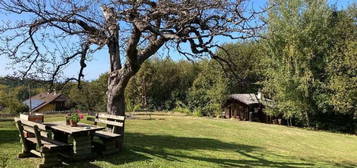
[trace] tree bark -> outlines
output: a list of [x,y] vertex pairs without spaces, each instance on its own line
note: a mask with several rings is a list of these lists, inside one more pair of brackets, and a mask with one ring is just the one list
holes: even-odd
[[108,82],[107,101],[107,111],[109,114],[120,115],[125,115],[125,102],[124,91],[118,92],[120,91],[115,91],[118,89],[112,89],[116,87],[114,82],[113,81],[118,79],[114,79],[114,80]]
[[125,115],[125,89],[131,77],[135,75],[136,71],[134,71],[130,65],[125,64],[124,67],[118,70],[114,71],[109,74],[108,80],[107,101],[107,111],[109,114],[120,115]]

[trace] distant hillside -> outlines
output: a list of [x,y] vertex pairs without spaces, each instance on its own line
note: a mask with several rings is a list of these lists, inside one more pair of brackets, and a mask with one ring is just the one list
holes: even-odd
[[20,86],[22,86],[26,85],[26,86],[30,84],[32,88],[46,87],[49,86],[49,82],[41,80],[27,79],[23,79],[23,80],[19,78],[15,77],[8,76],[6,77],[0,77],[0,85],[4,85],[8,86],[12,88]]

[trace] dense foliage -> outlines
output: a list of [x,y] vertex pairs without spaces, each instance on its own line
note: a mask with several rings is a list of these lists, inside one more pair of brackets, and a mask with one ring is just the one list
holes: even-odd
[[302,0],[275,0],[274,3],[278,4],[269,12],[268,23],[269,23],[267,35],[269,38],[265,39],[267,57],[262,63],[266,69],[264,74],[266,78],[264,82],[264,92],[275,101],[275,106],[267,111],[272,115],[281,115],[287,119],[293,119],[296,123],[294,124],[323,129],[331,129],[347,131],[353,131],[356,123],[356,91],[357,87],[356,76],[356,16],[355,11],[336,11],[330,8],[325,0],[308,1]]
[[200,62],[202,69],[201,73],[198,75],[188,93],[188,104],[191,110],[196,114],[210,116],[216,116],[221,115],[222,111],[221,106],[227,95],[227,94],[238,93],[255,93],[259,91],[260,86],[257,82],[261,79],[259,62],[262,56],[260,46],[261,44],[254,42],[243,42],[245,43],[229,44],[225,44],[224,49],[218,50],[218,55],[223,58],[230,61],[231,68],[223,67],[215,61],[211,61],[205,60]]
[[33,95],[34,94],[41,92],[43,90],[40,88],[36,88],[29,90],[29,88],[24,86],[11,87],[6,85],[1,85],[0,83],[0,112],[3,113],[17,113],[25,111],[28,111],[28,108],[21,102],[28,98],[29,93],[30,91]]
[[187,92],[200,70],[199,64],[193,64],[187,61],[181,61],[175,62],[169,58],[162,59],[154,58],[144,63],[144,64],[139,71],[135,76],[129,83],[126,92],[126,98],[129,109],[139,105],[139,107],[146,109],[157,110],[170,110],[174,108],[177,103],[187,104]]

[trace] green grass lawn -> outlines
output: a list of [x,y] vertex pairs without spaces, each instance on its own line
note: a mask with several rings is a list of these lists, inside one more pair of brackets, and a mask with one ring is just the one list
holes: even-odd
[[[82,162],[73,164],[67,167],[81,167],[85,168],[90,167],[94,168],[103,167],[107,168],[114,167],[140,167],[144,168],[149,167],[161,168],[180,167],[190,167],[194,168],[201,167],[205,168],[218,167],[279,167],[283,168],[292,167],[357,167],[357,136],[293,128],[282,126],[232,120],[200,118],[175,115],[163,115],[156,113],[151,119],[140,117],[136,119],[126,120],[125,149],[121,153],[107,157],[101,157],[92,162]],[[40,159],[36,158],[20,159],[16,159],[16,154],[20,152],[21,148],[19,141],[17,130],[12,122],[0,122],[0,154],[10,156],[9,167],[14,168],[31,168],[36,166]],[[62,120],[64,117],[52,116],[46,116],[44,120]]]

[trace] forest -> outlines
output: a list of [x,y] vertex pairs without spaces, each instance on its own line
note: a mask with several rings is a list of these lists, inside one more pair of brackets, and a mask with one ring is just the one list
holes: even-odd
[[[206,58],[196,60],[174,59],[169,56],[165,57],[156,56],[143,63],[140,69],[129,82],[125,92],[125,99],[127,111],[147,110],[154,111],[174,111],[181,112],[196,116],[207,116],[216,117],[222,113],[221,105],[228,94],[239,93],[253,93],[262,92],[264,96],[274,101],[274,105],[265,109],[266,113],[271,116],[281,116],[285,119],[293,121],[292,126],[307,127],[320,130],[327,130],[351,133],[357,133],[357,8],[354,4],[343,10],[338,10],[333,6],[310,1],[288,1],[280,0],[281,5],[272,6],[264,20],[267,27],[260,31],[261,37],[253,40],[243,40],[225,44],[223,48],[216,51],[217,55],[230,61],[231,67],[227,68],[212,59]],[[79,89],[76,83],[56,83],[54,89],[61,92],[69,98],[68,107],[88,111],[106,111],[107,74],[102,74],[98,79],[91,81],[83,81]],[[19,113],[27,110],[21,102],[32,95],[49,90],[51,84],[45,81],[37,80],[22,80],[10,77],[1,77],[0,82],[0,105],[1,113]]]

